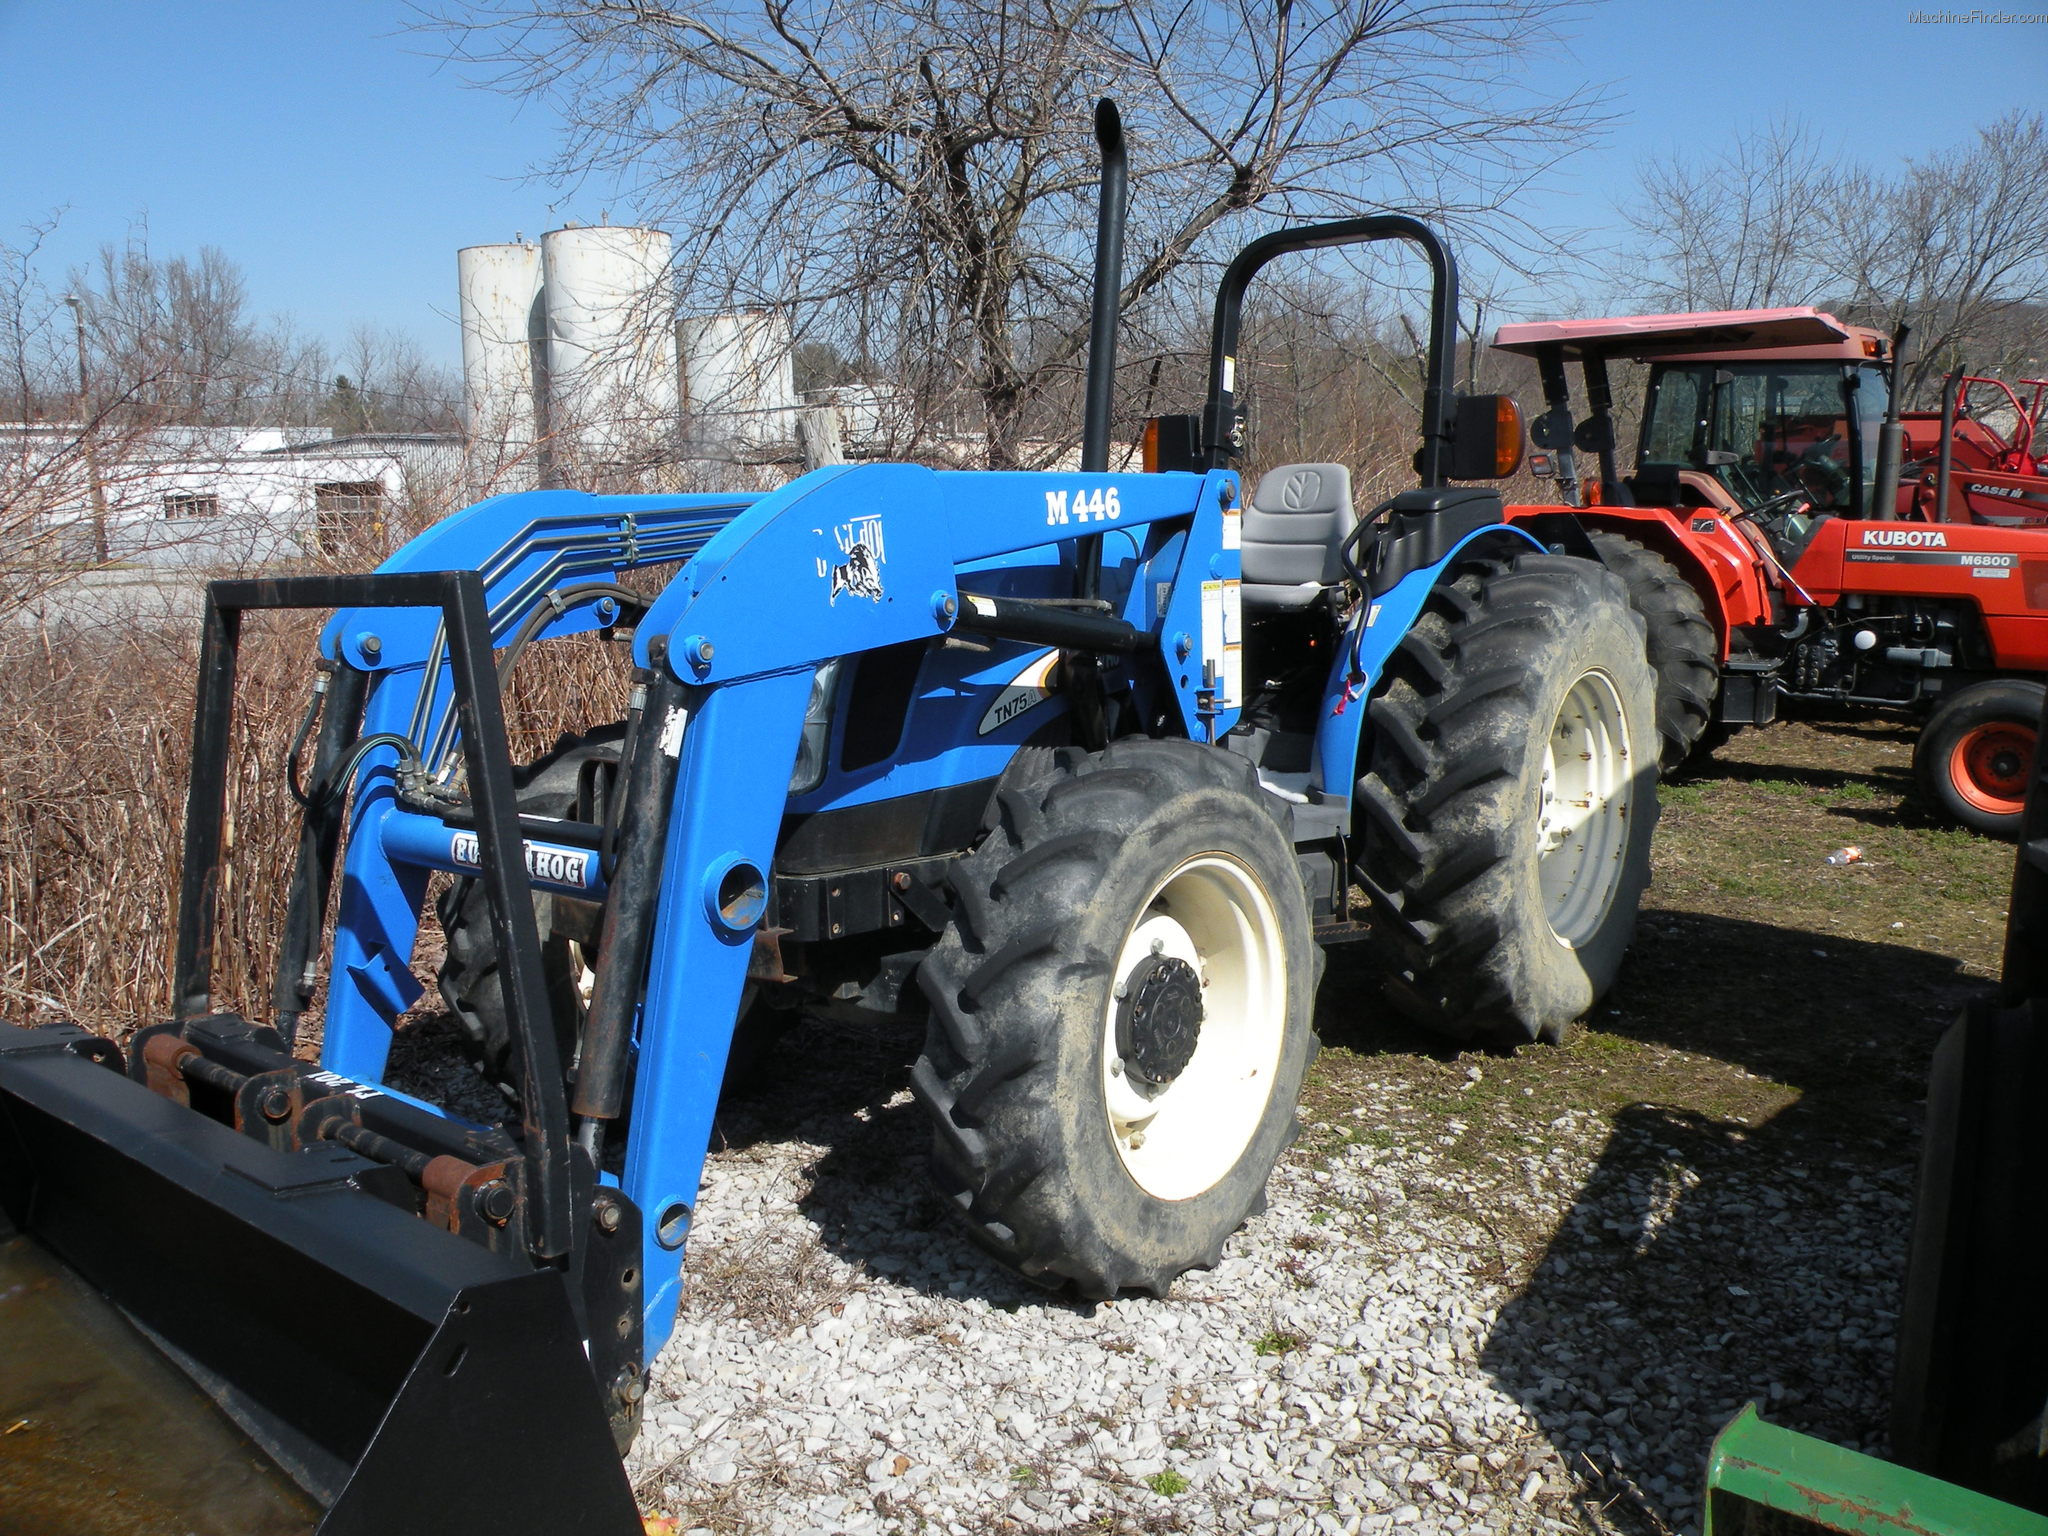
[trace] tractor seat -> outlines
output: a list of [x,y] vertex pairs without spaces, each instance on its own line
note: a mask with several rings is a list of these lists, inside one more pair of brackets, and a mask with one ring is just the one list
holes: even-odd
[[1282,611],[1307,609],[1344,577],[1339,550],[1355,524],[1348,467],[1336,464],[1308,463],[1279,466],[1262,476],[1243,515],[1240,600],[1245,610]]

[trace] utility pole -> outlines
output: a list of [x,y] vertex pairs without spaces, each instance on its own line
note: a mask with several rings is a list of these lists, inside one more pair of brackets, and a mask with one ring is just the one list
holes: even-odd
[[95,444],[95,424],[92,419],[89,395],[87,353],[82,297],[67,293],[62,301],[73,310],[78,378],[78,407],[93,523],[94,552],[96,563],[106,565],[111,559],[105,498]]

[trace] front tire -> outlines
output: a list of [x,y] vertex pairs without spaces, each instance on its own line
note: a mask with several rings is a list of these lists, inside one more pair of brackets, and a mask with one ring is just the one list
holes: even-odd
[[1644,627],[1617,575],[1590,562],[1551,554],[1471,564],[1433,591],[1419,620],[1397,648],[1372,698],[1369,769],[1357,786],[1360,872],[1383,902],[1372,933],[1394,1005],[1417,1022],[1458,1042],[1509,1048],[1536,1040],[1555,1042],[1607,992],[1633,934],[1656,815],[1655,682],[1645,655]]
[[[492,930],[487,896],[480,878],[459,878],[443,892],[435,908],[448,945],[437,983],[444,1002],[475,1053],[484,1074],[503,1089],[514,1086],[510,1018],[504,1003],[496,938]],[[575,818],[593,793],[593,775],[617,773],[625,734],[625,724],[615,722],[580,736],[565,736],[544,756],[513,771],[520,813],[557,818]],[[550,893],[535,891],[535,912],[542,945],[542,971],[560,1063],[569,1070],[576,1046],[590,966],[581,946],[556,928],[554,899]]]
[[2044,684],[2016,679],[1998,679],[1970,685],[1950,696],[1930,714],[1915,745],[1914,770],[1924,793],[1943,815],[1980,833],[2013,841],[2018,837],[2043,708]]
[[[516,1092],[509,1016],[504,1006],[496,940],[481,879],[459,878],[442,893],[436,909],[446,940],[446,954],[438,975],[438,989],[485,1076],[510,1097]],[[615,790],[626,729],[622,722],[601,726],[581,736],[563,736],[547,754],[513,772],[522,814],[577,819],[596,814],[601,801],[597,780],[609,777]],[[595,965],[595,939],[602,914],[586,905],[582,924],[569,924],[566,901],[536,890],[535,913],[542,944],[542,972],[560,1063],[571,1076]],[[721,1094],[745,1094],[768,1084],[781,1064],[781,1043],[794,1017],[755,1000],[749,984],[730,1045]]]
[[918,980],[932,1007],[926,1049],[913,1070],[913,1087],[934,1122],[933,1179],[981,1245],[1029,1278],[1101,1299],[1133,1288],[1164,1296],[1179,1273],[1218,1262],[1223,1243],[1259,1205],[1269,1173],[1295,1131],[1295,1101],[1311,1054],[1315,962],[1305,897],[1279,804],[1261,790],[1248,763],[1214,748],[1172,740],[1119,742],[1098,754],[1062,753],[1046,777],[999,793],[1000,823],[953,874],[959,913],[922,964]]

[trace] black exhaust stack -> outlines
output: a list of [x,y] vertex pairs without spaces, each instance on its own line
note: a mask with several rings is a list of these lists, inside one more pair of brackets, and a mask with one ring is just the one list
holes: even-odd
[[1931,521],[1942,522],[1949,520],[1949,504],[1953,475],[1953,449],[1959,402],[1959,385],[1966,371],[1959,365],[1954,372],[1944,376],[1940,423],[1940,441],[1938,458],[1936,500]]
[[[1120,115],[1114,101],[1104,97],[1095,104],[1094,134],[1102,160],[1081,457],[1083,473],[1107,473],[1115,377],[1117,328],[1120,319],[1122,254],[1127,195],[1127,159]],[[1106,704],[1092,654],[1069,652],[1062,663],[1075,743],[1089,750],[1098,750],[1107,743]],[[1102,539],[1097,533],[1076,540],[1073,594],[1076,599],[1093,603],[1099,596]]]
[[1127,157],[1120,115],[1114,100],[1102,98],[1095,108],[1094,134],[1102,159],[1081,468],[1084,473],[1107,472],[1116,362],[1116,343],[1120,312],[1123,245],[1127,195]]
[[1874,475],[1874,488],[1868,515],[1879,520],[1895,520],[1897,515],[1896,501],[1902,466],[1903,432],[1901,421],[1902,389],[1906,379],[1907,345],[1911,335],[1911,327],[1901,323],[1892,336],[1887,409],[1881,429]]

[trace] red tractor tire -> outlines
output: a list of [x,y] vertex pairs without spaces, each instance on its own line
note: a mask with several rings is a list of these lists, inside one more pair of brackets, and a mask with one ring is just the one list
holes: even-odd
[[1928,718],[1915,745],[1914,770],[1923,792],[1941,815],[1983,834],[2017,840],[2047,689],[2039,682],[2006,678],[1972,684],[1947,698]]
[[1719,687],[1719,641],[1699,594],[1670,560],[1625,535],[1609,530],[1592,530],[1589,536],[1604,562],[1627,586],[1630,604],[1645,621],[1647,654],[1655,678],[1661,771],[1668,776],[1699,749],[1712,724]]

